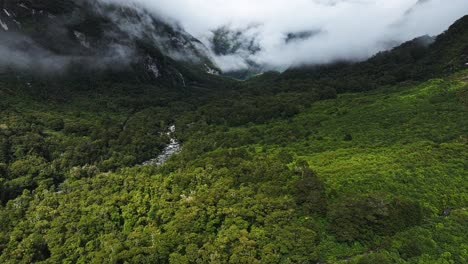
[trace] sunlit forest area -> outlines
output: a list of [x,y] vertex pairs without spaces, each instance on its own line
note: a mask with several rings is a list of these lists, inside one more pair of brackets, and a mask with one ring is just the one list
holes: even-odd
[[[421,46],[417,39],[358,63],[337,63],[332,65],[291,69],[284,72],[267,72],[244,81],[201,73],[190,66],[182,67],[183,83],[168,80],[155,84],[123,75],[111,76],[91,76],[77,70],[71,77],[54,79],[10,71],[0,75],[0,263],[370,263],[468,263],[468,114],[468,17],[463,17],[429,46]],[[181,150],[160,165],[144,163],[164,153],[173,136],[181,146]],[[177,68],[181,65],[168,59],[167,64]],[[169,126],[176,128],[172,135],[166,132]]]

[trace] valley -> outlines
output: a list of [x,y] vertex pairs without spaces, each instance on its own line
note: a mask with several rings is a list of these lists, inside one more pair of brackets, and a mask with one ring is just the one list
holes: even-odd
[[[44,2],[12,0],[0,2],[6,10],[1,16],[0,48],[26,59],[19,63],[0,58],[0,263],[357,263],[467,263],[468,256],[468,16],[462,17],[439,36],[418,38],[359,62],[338,61],[323,65],[292,67],[283,72],[270,71],[255,75],[250,72],[224,73],[210,61],[208,47],[176,25],[164,22],[146,10],[84,1]],[[221,40],[242,36],[225,28],[220,31],[218,49],[224,48]],[[312,37],[316,35],[304,32],[289,39],[289,43]],[[143,25],[143,34],[133,34],[128,25]],[[105,51],[123,50],[122,57],[109,56]],[[254,75],[242,82],[227,76]],[[13,18],[23,26],[15,29]]]

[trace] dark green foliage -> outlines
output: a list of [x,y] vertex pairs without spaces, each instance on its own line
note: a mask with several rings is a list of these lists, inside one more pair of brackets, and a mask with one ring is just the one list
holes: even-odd
[[357,64],[342,62],[338,62],[328,66],[307,67],[287,70],[279,79],[281,82],[312,83],[324,86],[324,84],[330,85],[340,93],[372,90],[385,85],[391,85],[410,80],[421,81],[453,73],[466,67],[465,63],[468,56],[468,34],[467,29],[468,15],[459,20],[445,32],[436,38],[426,36],[415,39],[395,48],[391,51],[381,52],[368,60]]
[[90,134],[91,129],[90,128],[86,126],[86,124],[75,122],[68,122],[70,123],[66,123],[64,127],[64,133],[70,135],[82,136],[86,136]]
[[[420,228],[413,228],[399,235],[399,238],[397,239],[398,243],[395,243],[396,249],[400,257],[406,260],[416,259],[417,258],[424,254],[429,254],[437,252],[442,250],[436,241],[430,231]],[[439,240],[439,242],[443,242]]]
[[7,136],[0,136],[0,163],[8,163],[10,158],[10,143]]
[[388,206],[389,210],[389,223],[387,227],[387,232],[392,233],[396,233],[400,231],[410,227],[419,225],[422,223],[424,214],[423,215],[423,210],[420,204],[416,202],[411,201],[398,197],[394,198]]
[[360,196],[353,197],[349,196],[331,206],[328,217],[330,218],[330,229],[336,236],[339,241],[343,241],[350,242],[358,240],[366,242],[372,241],[377,236],[393,235],[397,232],[412,226],[421,224],[422,220],[422,214],[420,206],[416,203],[408,201],[402,201],[397,198],[390,201],[382,194],[375,194],[370,196],[358,197]]
[[[20,79],[1,76],[0,89],[0,263],[341,263],[467,263],[468,222],[466,185],[467,135],[466,102],[466,71],[416,84],[411,82],[360,93],[339,94],[335,91],[365,90],[434,73],[434,68],[422,68],[420,73],[414,66],[429,56],[440,63],[433,48],[441,52],[440,58],[448,58],[448,53],[459,51],[459,47],[442,48],[462,38],[461,22],[427,49],[411,43],[356,66],[330,66],[320,78],[292,78],[271,72],[242,83],[201,75],[191,68],[179,68],[190,80],[187,87],[143,84],[130,81],[114,83],[96,79],[76,81],[32,81],[33,88],[27,88]],[[183,150],[161,166],[139,166],[142,162],[157,157],[169,140],[166,130],[171,123],[177,126],[175,136],[182,142]],[[374,81],[379,72],[384,74]]]
[[296,172],[300,177],[296,182],[294,187],[295,199],[297,204],[302,207],[306,214],[326,214],[327,203],[326,199],[325,188],[321,180],[309,166],[305,161],[301,160],[296,163],[295,168]]
[[357,263],[358,264],[392,264],[393,262],[391,258],[388,255],[380,253],[374,253],[363,256],[362,259],[361,257]]
[[50,128],[55,131],[60,131],[65,128],[64,120],[60,118],[53,118],[51,119],[46,121],[45,126]]
[[[103,97],[93,98],[90,91],[76,93],[87,99],[45,106],[42,99],[32,99],[22,93],[12,96],[0,119],[3,160],[0,164],[1,213],[0,262],[7,262],[16,258],[57,262],[163,262],[173,261],[206,262],[210,261],[259,263],[336,261],[351,258],[353,262],[435,261],[443,258],[463,263],[464,217],[460,210],[466,199],[463,190],[465,149],[462,136],[465,122],[463,109],[464,87],[463,72],[447,80],[434,80],[415,86],[400,86],[362,94],[341,95],[336,99],[313,103],[304,96],[310,93],[282,92],[278,95],[257,94],[255,81],[244,83],[253,91],[245,92],[238,86],[232,92],[246,95],[226,99],[215,93],[190,92],[185,99],[175,92],[158,87],[110,86],[111,92],[102,87]],[[163,132],[173,122],[177,127],[176,135],[183,143],[183,151],[160,168],[142,167],[126,169],[158,155],[169,139]],[[454,208],[448,217],[438,216],[443,208]],[[284,108],[270,105],[267,98],[284,103]],[[287,114],[288,104],[295,110]],[[32,110],[16,112],[18,108]],[[61,119],[65,127],[60,130]]]
[[352,141],[353,138],[352,138],[351,134],[347,134],[344,136],[344,140],[347,141]]

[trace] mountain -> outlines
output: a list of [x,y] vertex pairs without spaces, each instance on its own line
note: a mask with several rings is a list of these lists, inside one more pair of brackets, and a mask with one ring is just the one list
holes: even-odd
[[0,4],[0,33],[2,37],[2,53],[9,53],[10,63],[2,67],[14,67],[33,72],[61,71],[65,68],[74,73],[82,71],[81,76],[97,76],[96,72],[113,79],[147,82],[157,81],[178,86],[184,86],[193,79],[193,71],[213,73],[217,71],[207,54],[207,48],[199,41],[175,24],[170,24],[152,15],[144,9],[135,5],[119,6],[98,1],[80,0],[76,1],[2,0]]
[[256,28],[253,27],[241,30],[230,29],[229,27],[225,26],[217,29],[212,32],[213,34],[211,41],[212,48],[214,53],[219,56],[226,55],[231,55],[239,53],[244,54],[244,52],[246,56],[251,55],[258,53],[261,49],[255,38],[255,35],[249,37],[248,31]]
[[285,41],[287,43],[298,41],[302,41],[307,40],[323,33],[323,31],[319,30],[307,30],[309,31],[290,32],[286,34]]
[[[0,68],[0,263],[357,263],[467,263],[468,217],[467,205],[468,115],[467,17],[460,19],[441,36],[418,38],[360,63],[341,62],[331,65],[290,69],[283,73],[269,71],[243,82],[207,73],[202,47],[197,49],[198,42],[175,25],[161,21],[132,6],[120,7],[86,1],[1,1]],[[312,37],[311,32],[298,32],[290,34],[290,42]],[[181,58],[176,54],[192,54],[196,59]]]
[[215,60],[217,60],[219,64],[223,64],[225,59],[229,57],[228,61],[234,60],[238,64],[235,68],[240,65],[242,69],[235,69],[233,70],[229,69],[232,65],[226,65],[228,69],[223,72],[223,75],[231,77],[236,79],[245,80],[264,71],[264,67],[258,64],[250,58],[262,50],[257,39],[257,25],[252,25],[245,28],[239,29],[233,28],[229,26],[222,26],[212,31],[212,37],[208,40],[211,51],[214,55]]
[[436,37],[423,36],[405,43],[388,51],[382,52],[363,62],[357,63],[345,62],[338,62],[328,65],[298,67],[289,69],[281,75],[278,80],[286,81],[311,80],[315,82],[331,82],[338,92],[360,91],[374,89],[383,85],[390,85],[410,80],[419,81],[441,76],[467,68],[468,57],[468,15],[457,21],[444,33]]

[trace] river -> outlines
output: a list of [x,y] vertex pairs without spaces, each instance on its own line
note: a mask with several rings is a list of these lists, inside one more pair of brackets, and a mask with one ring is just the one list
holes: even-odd
[[147,161],[141,164],[145,166],[150,165],[154,165],[159,166],[163,164],[172,156],[177,153],[181,150],[181,145],[179,141],[174,137],[174,134],[176,130],[176,125],[172,125],[168,127],[166,134],[170,137],[170,141],[168,145],[166,145],[160,155],[159,155],[155,158]]

